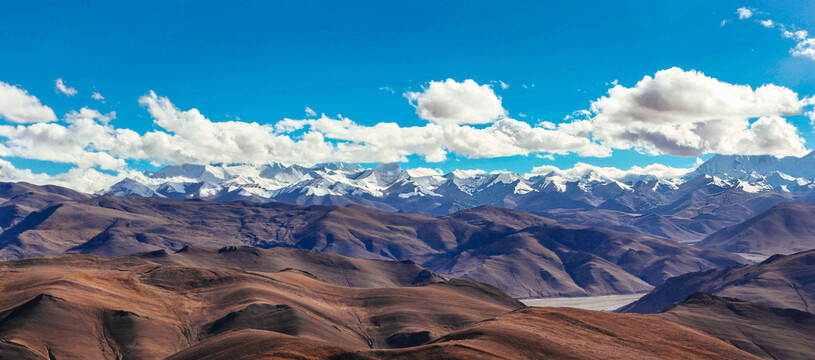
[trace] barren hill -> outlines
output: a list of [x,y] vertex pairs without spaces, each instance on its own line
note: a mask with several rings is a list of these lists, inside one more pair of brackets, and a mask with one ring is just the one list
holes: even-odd
[[[449,280],[417,287],[361,288],[338,286],[321,280],[318,275],[294,269],[274,273],[158,264],[140,257],[104,257],[93,255],[66,255],[55,257],[0,262],[0,358],[31,359],[151,359],[169,356],[173,359],[260,359],[264,358],[339,359],[422,358],[520,359],[559,358],[591,359],[596,358],[755,359],[750,355],[708,335],[670,321],[647,315],[616,314],[566,309],[522,308],[521,304],[492,287],[467,280]],[[378,276],[363,270],[354,278],[365,279]]]
[[444,216],[385,212],[357,206],[301,206],[281,203],[223,202],[153,198],[105,196],[79,202],[59,203],[30,214],[24,220],[0,234],[0,258],[9,259],[70,253],[87,253],[105,255],[123,255],[160,250],[176,251],[188,245],[219,248],[224,246],[291,247],[333,253],[357,258],[389,260],[410,260],[435,272],[491,284],[516,297],[577,296],[643,292],[671,277],[693,271],[744,263],[740,257],[718,250],[684,245],[664,238],[568,224],[516,210],[483,206]]
[[730,297],[778,308],[789,308],[811,312],[815,311],[815,250],[789,255],[777,255],[769,258],[762,263],[691,273],[670,279],[637,301],[620,309],[625,312],[648,313],[660,312],[675,304],[680,303],[693,293],[699,291],[719,296]]

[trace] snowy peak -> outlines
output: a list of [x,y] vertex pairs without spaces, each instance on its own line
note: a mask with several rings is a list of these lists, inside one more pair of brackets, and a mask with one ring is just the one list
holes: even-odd
[[768,190],[775,190],[784,192],[799,191],[808,191],[812,188],[815,177],[815,151],[801,157],[788,156],[779,158],[771,155],[716,155],[702,164],[694,171],[685,176],[686,180],[706,175],[720,179],[746,191],[754,192]]
[[487,172],[480,170],[455,170],[446,174],[427,168],[404,169],[397,163],[385,163],[366,169],[358,164],[340,163],[321,164],[310,167],[277,163],[254,165],[249,164],[175,165],[122,180],[102,193],[117,195],[225,200],[286,201],[304,204],[355,203],[376,206],[391,210],[444,212],[480,205],[513,206],[520,204],[535,204],[533,209],[557,206],[598,206],[606,202],[641,210],[689,193],[708,194],[731,190],[746,193],[774,192],[807,195],[815,193],[815,152],[802,157],[716,155],[681,178],[661,178],[653,174],[623,174],[621,178],[612,178],[611,173],[590,168],[583,172],[554,171],[547,174],[528,177],[509,172]]
[[126,178],[116,184],[102,193],[117,196],[129,196],[152,197],[163,197],[145,185],[133,179]]
[[210,165],[182,164],[184,165],[178,165],[168,166],[155,172],[151,177],[165,179],[187,179],[217,183],[225,179],[223,168]]
[[370,170],[370,175],[376,182],[377,186],[386,186],[391,184],[404,175],[404,176],[408,176],[398,164],[394,163],[383,163]]
[[777,171],[797,178],[815,179],[815,151],[802,157],[789,156],[780,158],[772,155],[716,155],[703,163],[694,171],[685,177],[692,178],[702,175],[709,175],[729,180],[748,178],[751,174],[767,176]]

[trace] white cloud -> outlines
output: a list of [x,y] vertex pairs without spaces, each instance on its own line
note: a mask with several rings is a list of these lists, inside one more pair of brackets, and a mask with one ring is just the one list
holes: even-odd
[[128,173],[121,173],[117,175],[111,175],[103,173],[93,169],[87,169],[73,168],[64,173],[54,175],[50,175],[43,173],[35,173],[27,169],[19,169],[15,167],[9,162],[0,158],[0,181],[11,182],[26,182],[38,185],[57,185],[73,189],[81,192],[92,193],[111,186],[125,177]]
[[439,124],[487,124],[506,116],[506,111],[502,106],[501,98],[497,96],[489,85],[480,85],[469,79],[459,83],[452,79],[448,79],[444,81],[431,81],[428,86],[424,88],[422,92],[407,92],[403,94],[416,109],[417,115],[423,119]]
[[805,40],[808,36],[808,32],[805,30],[798,30],[794,31],[783,30],[782,35],[787,38],[790,38],[798,40]]
[[313,117],[317,116],[317,113],[309,107],[306,107],[305,109],[305,113],[307,117]]
[[[305,164],[340,161],[369,163],[403,161],[416,154],[431,162],[444,161],[451,154],[472,158],[489,158],[518,155],[529,155],[551,158],[552,154],[576,154],[580,156],[610,157],[612,148],[638,148],[651,152],[689,156],[710,152],[755,154],[759,153],[790,154],[803,152],[803,141],[782,116],[801,113],[802,107],[815,104],[814,98],[798,99],[798,95],[786,88],[767,84],[754,90],[748,86],[728,84],[696,72],[674,68],[646,77],[632,88],[615,85],[609,93],[591,104],[592,111],[577,111],[569,121],[558,124],[541,120],[535,125],[507,117],[500,101],[489,86],[479,85],[471,80],[458,83],[451,80],[432,83],[423,92],[406,95],[430,122],[420,126],[404,126],[387,122],[363,125],[341,116],[333,118],[325,115],[302,119],[284,119],[271,125],[242,121],[211,121],[196,109],[180,110],[168,99],[151,92],[138,100],[153,118],[156,129],[143,134],[114,126],[115,113],[104,114],[88,108],[70,112],[58,123],[36,123],[29,125],[0,125],[0,157],[16,157],[72,164],[76,166],[74,182],[98,178],[93,168],[117,172],[127,171],[128,160],[148,161],[160,165],[183,163],[245,163],[260,164],[272,161]],[[56,119],[52,111],[21,89],[0,82],[0,89],[48,111],[51,121]],[[9,119],[44,119],[43,115],[9,116],[11,107],[2,104],[11,97],[0,97],[0,114]],[[477,126],[466,124],[474,118],[481,118]],[[36,174],[22,174],[36,179]],[[493,102],[485,108],[483,102]]]
[[379,90],[382,91],[388,92],[392,94],[396,93],[395,92],[393,89],[388,86],[382,86],[384,87],[380,87]]
[[634,166],[627,170],[623,170],[615,167],[601,167],[579,162],[575,164],[572,168],[563,169],[550,165],[546,165],[535,167],[525,176],[530,177],[538,175],[555,175],[560,176],[570,181],[574,181],[578,180],[582,177],[592,174],[604,179],[610,179],[625,182],[633,181],[634,182],[645,179],[650,178],[672,179],[679,178],[693,171],[700,163],[698,160],[695,166],[688,168],[680,168],[672,167],[657,163],[648,165],[644,167]]
[[440,176],[445,174],[439,169],[434,169],[419,167],[415,168],[411,168],[406,170],[410,176],[414,177],[435,176]]
[[815,60],[815,38],[807,38],[797,43],[795,47],[790,52],[795,56],[801,56],[809,58]]
[[117,117],[115,112],[111,112],[107,114],[103,114],[96,110],[90,109],[86,107],[82,107],[79,111],[72,111],[65,115],[65,121],[69,123],[74,123],[78,121],[82,121],[84,119],[94,119],[102,123],[106,124]]
[[126,141],[126,138],[116,139],[123,133],[134,133],[129,130],[115,130],[111,126],[98,122],[94,119],[77,115],[68,126],[54,123],[39,123],[27,126],[20,125],[14,126],[0,125],[0,136],[7,139],[0,144],[0,157],[17,157],[74,164],[82,168],[88,168],[97,166],[107,170],[121,169],[126,165],[120,154],[110,150],[126,145],[118,140]]
[[750,9],[745,7],[742,7],[738,9],[737,10],[736,12],[738,15],[739,20],[748,19],[753,16],[754,12]]
[[[705,153],[799,155],[805,152],[804,140],[798,135],[795,127],[780,116],[800,114],[802,105],[796,93],[787,88],[774,85],[764,85],[754,89],[746,85],[734,85],[706,76],[700,72],[672,68],[657,72],[654,77],[646,76],[631,89],[619,85],[609,90],[608,95],[592,102],[591,109],[596,115],[591,121],[591,133],[594,138],[614,148],[638,148],[654,154],[661,153],[684,156],[697,156]],[[759,118],[751,123],[752,118]]]
[[[552,130],[531,126],[525,122],[504,118],[483,129],[447,123],[404,128],[397,124],[381,122],[371,126],[360,125],[347,118],[330,118],[324,115],[317,119],[285,119],[273,125],[239,122],[211,122],[195,109],[184,111],[177,109],[168,99],[152,93],[139,99],[154,118],[156,124],[164,130],[145,134],[139,149],[129,149],[121,154],[136,154],[141,157],[178,163],[235,162],[265,163],[270,160],[311,164],[330,161],[374,162],[406,161],[408,155],[420,155],[432,162],[445,160],[448,152],[474,158],[520,155],[541,152],[563,154],[571,152],[594,156],[608,156],[608,148],[592,143],[589,139],[571,134],[561,129]],[[302,129],[307,131],[298,138],[291,137],[287,133]]]
[[509,118],[502,119],[482,129],[464,125],[448,124],[431,124],[415,127],[402,127],[395,123],[379,123],[372,126],[360,125],[347,118],[334,119],[324,116],[318,119],[295,120],[287,119],[276,124],[277,131],[283,133],[294,131],[308,127],[311,131],[319,133],[327,139],[340,140],[335,155],[339,158],[333,161],[375,162],[392,161],[406,161],[408,155],[414,154],[424,156],[427,161],[435,162],[445,160],[449,151],[470,158],[487,158],[517,155],[525,155],[542,152],[560,154],[573,152],[585,156],[609,156],[609,149],[593,143],[587,138],[571,134],[565,129],[550,129],[538,126],[533,127],[527,123]]
[[103,101],[105,98],[98,92],[93,92],[91,98],[95,100]]
[[47,106],[42,105],[39,99],[31,95],[25,90],[15,86],[10,85],[4,82],[0,81],[0,116],[8,121],[16,123],[25,123],[48,122],[58,120],[53,110]]
[[[795,46],[789,52],[794,56],[800,56],[815,60],[815,38],[810,38],[808,31],[795,29],[790,30],[782,23],[776,22],[770,19],[757,21],[758,23],[767,28],[778,28],[784,38],[793,39],[797,41]],[[740,8],[738,12],[740,13],[740,19],[741,17],[741,10],[746,8]],[[751,11],[750,14],[747,18],[753,15]]]
[[77,90],[75,88],[69,87],[65,84],[62,78],[58,78],[55,82],[55,87],[57,91],[68,96],[73,96],[77,94]]
[[502,89],[504,89],[504,90],[509,88],[510,86],[510,85],[504,82],[499,80],[498,82]]
[[721,27],[725,26],[729,21],[730,23],[730,20],[726,19],[722,20],[721,19],[720,25]]

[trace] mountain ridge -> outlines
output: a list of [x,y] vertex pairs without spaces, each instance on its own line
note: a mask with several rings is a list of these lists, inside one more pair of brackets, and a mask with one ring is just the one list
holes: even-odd
[[815,339],[811,336],[815,331],[815,317],[812,313],[791,309],[770,307],[734,298],[717,296],[696,291],[681,303],[668,309],[657,316],[675,321],[710,334],[759,357],[769,359],[809,360],[815,358]]
[[[582,359],[611,358],[753,359],[757,358],[709,335],[668,320],[648,315],[607,313],[565,308],[528,308],[494,288],[473,281],[448,280],[418,286],[377,288],[338,286],[297,269],[274,272],[253,272],[233,269],[162,264],[138,257],[109,257],[78,254],[0,262],[0,279],[5,287],[0,294],[0,357],[19,359],[235,359],[284,358],[311,359],[496,359],[537,359],[545,357]],[[354,277],[363,281],[382,277],[363,268]],[[213,254],[211,249],[195,258],[206,263]],[[336,256],[318,253],[300,259],[311,260]],[[385,267],[405,265],[391,262]]]
[[749,253],[770,256],[776,254],[787,255],[815,248],[815,206],[790,203],[781,203],[742,223],[722,229],[700,241],[699,245],[715,248],[738,253]]
[[[554,171],[540,175],[524,176],[516,173],[457,170],[445,174],[429,169],[403,169],[397,164],[385,162],[367,170],[358,164],[336,163],[308,167],[275,163],[263,165],[231,164],[199,165],[174,165],[123,180],[99,193],[123,196],[165,197],[182,199],[197,198],[215,201],[246,200],[261,202],[279,201],[305,205],[341,205],[356,204],[386,211],[417,212],[440,215],[482,205],[498,206],[539,213],[569,222],[575,222],[575,212],[587,211],[602,214],[606,222],[592,222],[598,226],[624,228],[630,231],[669,237],[679,241],[697,241],[724,227],[735,225],[781,202],[814,203],[815,171],[801,170],[815,167],[815,152],[805,156],[780,158],[772,156],[716,155],[683,176],[663,178],[647,173],[616,174],[602,168],[595,168],[579,174]],[[651,214],[659,215],[659,225],[632,218]]]
[[623,312],[646,313],[657,313],[681,302],[695,292],[703,292],[718,296],[735,298],[777,308],[789,308],[809,312],[815,312],[815,263],[815,249],[790,255],[775,255],[760,263],[740,266],[732,266],[704,271],[684,274],[668,280],[638,300],[617,310]]
[[663,238],[570,224],[516,210],[487,206],[472,208],[443,216],[414,213],[386,212],[355,205],[345,207],[320,205],[304,206],[279,202],[261,203],[246,201],[221,202],[143,197],[103,196],[77,202],[62,202],[30,214],[26,219],[0,234],[0,257],[7,259],[75,253],[122,255],[160,250],[176,251],[187,245],[219,248],[225,246],[290,247],[327,252],[363,259],[410,260],[437,273],[491,284],[518,298],[594,295],[643,292],[671,277],[687,272],[744,263],[744,259],[723,251],[685,245]]

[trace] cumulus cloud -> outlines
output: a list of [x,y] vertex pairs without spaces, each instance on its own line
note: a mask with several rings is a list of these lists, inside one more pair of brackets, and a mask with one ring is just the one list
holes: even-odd
[[[270,125],[239,121],[212,122],[196,109],[180,110],[169,99],[151,92],[138,100],[153,118],[157,129],[143,134],[124,128],[117,128],[111,125],[116,113],[105,114],[86,108],[66,114],[64,123],[40,123],[32,125],[0,126],[0,155],[73,164],[81,168],[99,168],[109,170],[120,170],[126,168],[126,160],[145,160],[160,164],[238,162],[259,164],[274,161],[308,164],[337,161],[358,162],[379,162],[406,161],[408,156],[419,155],[432,162],[444,161],[450,152],[472,158],[481,158],[542,153],[555,154],[576,153],[583,156],[609,156],[609,149],[586,138],[574,124],[547,127],[530,125],[526,122],[504,117],[483,128],[447,122],[427,124],[423,126],[404,127],[394,123],[381,122],[371,126],[361,125],[347,118],[331,118],[324,115],[318,118],[286,119]],[[303,129],[302,134],[295,136],[290,133]]]
[[799,155],[806,152],[804,141],[797,133],[797,129],[780,116],[801,114],[802,106],[797,94],[788,88],[772,85],[764,85],[754,89],[746,85],[736,85],[723,82],[693,70],[687,72],[677,67],[657,72],[654,77],[646,76],[633,87],[629,88],[618,85],[609,90],[608,95],[591,103],[591,111],[597,115],[591,120],[591,133],[594,138],[612,147],[621,149],[636,148],[655,154],[661,153],[684,156],[697,156],[705,153]]
[[62,78],[58,78],[55,82],[55,87],[57,91],[68,96],[73,96],[77,94],[77,90],[74,88],[67,86],[64,82]]
[[562,177],[570,181],[574,181],[591,174],[603,179],[609,179],[624,182],[635,182],[640,180],[660,178],[663,179],[674,179],[679,178],[693,171],[702,161],[698,159],[697,163],[693,167],[685,168],[672,167],[657,163],[648,165],[643,167],[638,166],[634,166],[627,170],[611,167],[602,167],[580,162],[576,163],[572,168],[563,169],[550,165],[546,165],[534,167],[531,172],[524,176],[530,177],[541,175],[554,175]]
[[790,52],[795,56],[801,56],[809,58],[815,60],[815,38],[807,38],[797,43],[795,47]]
[[737,9],[736,14],[737,14],[739,19],[743,20],[744,19],[748,19],[753,16],[754,12],[750,9],[745,7],[742,7]]
[[91,96],[91,98],[95,100],[102,101],[105,99],[99,92],[93,92]]
[[4,82],[0,81],[0,117],[8,121],[16,123],[25,123],[48,122],[58,120],[53,110],[47,106],[42,105],[39,99],[31,95],[25,90],[15,86],[10,85]]
[[138,136],[135,132],[125,129],[115,129],[93,117],[86,110],[85,114],[75,113],[69,116],[70,122],[67,126],[55,123],[38,123],[28,126],[20,125],[14,126],[0,125],[0,137],[5,138],[0,145],[0,157],[16,157],[73,164],[83,168],[99,167],[108,170],[122,169],[126,164],[125,160],[119,157],[126,154],[116,150],[126,145],[126,141]]
[[805,40],[808,36],[808,32],[805,30],[800,30],[792,31],[784,30],[783,29],[782,34],[785,38],[789,38],[799,40]]
[[767,20],[763,20],[759,21],[760,24],[765,27],[770,28],[774,27],[774,25],[775,25],[773,21],[769,19],[765,19]]
[[497,96],[490,85],[480,85],[470,79],[458,82],[452,79],[448,79],[444,81],[432,81],[420,92],[407,92],[403,94],[416,109],[417,115],[423,119],[439,124],[447,123],[452,124],[488,124],[506,116],[507,112],[503,107],[501,98]]
[[305,109],[305,113],[307,117],[313,117],[317,116],[317,113],[309,107],[306,107]]
[[[429,162],[445,161],[451,153],[470,158],[487,158],[522,155],[552,158],[552,154],[573,154],[597,157],[611,156],[611,148],[625,149],[634,148],[649,152],[691,156],[712,152],[725,153],[788,155],[805,152],[803,140],[783,116],[801,113],[803,107],[815,104],[813,98],[798,99],[798,95],[786,88],[767,84],[755,89],[748,86],[728,84],[698,72],[672,68],[646,77],[630,89],[617,84],[604,96],[591,103],[591,111],[579,110],[562,123],[539,121],[535,125],[508,117],[493,89],[470,80],[459,83],[451,80],[430,83],[422,92],[406,95],[421,115],[431,121],[421,126],[403,126],[388,121],[365,126],[345,117],[316,116],[314,110],[303,119],[285,119],[269,125],[243,121],[211,121],[196,109],[180,110],[170,100],[151,91],[137,100],[151,116],[156,128],[143,134],[114,126],[116,114],[85,108],[67,113],[60,122],[41,122],[57,120],[52,111],[21,89],[0,82],[0,90],[15,94],[11,97],[0,97],[0,115],[20,124],[0,125],[0,157],[15,157],[72,164],[76,167],[71,178],[47,180],[80,182],[101,177],[99,170],[116,173],[128,171],[128,161],[149,161],[158,165],[186,163],[244,163],[261,164],[275,161],[307,165],[338,161],[367,163],[405,161],[411,156],[420,156]],[[34,115],[18,109],[24,107],[45,109],[50,116]],[[45,179],[36,174],[18,173],[33,179]],[[646,171],[660,170],[653,166]]]
[[344,159],[348,157],[355,160],[341,160],[363,162],[405,161],[408,155],[420,155],[430,162],[444,161],[450,152],[472,158],[486,158],[517,155],[526,155],[542,152],[558,154],[575,153],[584,156],[610,156],[609,148],[593,143],[587,138],[571,134],[565,129],[549,129],[509,118],[502,119],[485,128],[481,129],[465,125],[445,124],[430,124],[414,127],[402,127],[395,123],[379,123],[372,126],[360,125],[347,118],[332,119],[326,116],[317,119],[295,120],[289,119],[279,122],[275,128],[282,133],[307,128],[330,139],[343,141],[337,144],[337,153],[333,155]]
[[87,169],[73,168],[64,173],[53,175],[42,173],[35,173],[27,169],[18,169],[9,162],[0,158],[0,181],[9,182],[26,182],[38,185],[56,185],[71,188],[75,190],[88,193],[92,193],[109,187],[121,180],[127,175],[135,175],[135,173],[121,173],[117,175],[111,175],[100,172],[94,169]]

